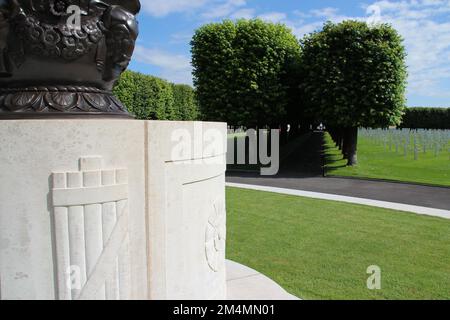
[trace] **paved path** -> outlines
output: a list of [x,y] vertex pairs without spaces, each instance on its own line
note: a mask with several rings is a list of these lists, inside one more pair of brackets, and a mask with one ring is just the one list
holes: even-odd
[[314,192],[298,190],[255,185],[243,184],[227,183],[227,186],[246,189],[269,192],[318,199],[335,201],[372,206],[377,207],[408,212],[416,213],[417,214],[438,217],[446,219],[450,219],[450,210],[437,209],[433,208],[396,203],[362,198],[352,197],[337,195]]
[[425,186],[419,185],[390,182],[344,178],[331,177],[323,178],[321,175],[321,162],[319,146],[320,147],[321,133],[313,133],[305,143],[305,144],[284,161],[277,176],[261,176],[257,173],[227,172],[227,182],[307,191],[368,199],[391,202],[446,210],[450,210],[450,188]]
[[227,285],[227,299],[230,300],[300,300],[300,299],[288,293],[280,286],[271,279],[256,271],[243,265],[237,263],[229,260],[226,261]]

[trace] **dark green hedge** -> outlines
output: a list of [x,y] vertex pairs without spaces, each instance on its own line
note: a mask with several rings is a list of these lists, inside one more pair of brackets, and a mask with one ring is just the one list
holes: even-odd
[[197,105],[195,99],[195,93],[193,89],[186,85],[175,85],[167,81],[153,76],[147,75],[132,71],[125,71],[122,75],[115,87],[113,91],[116,96],[137,119],[146,120],[198,120],[199,117]]
[[417,107],[415,108],[408,108],[403,118],[401,126],[402,128],[421,129],[450,129],[450,108],[433,108]]

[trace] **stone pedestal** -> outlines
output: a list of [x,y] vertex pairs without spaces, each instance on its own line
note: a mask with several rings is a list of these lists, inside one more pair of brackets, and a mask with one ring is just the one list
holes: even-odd
[[226,125],[214,123],[172,122],[121,120],[13,120],[0,122],[0,298],[5,299],[226,299],[225,258],[225,179]]

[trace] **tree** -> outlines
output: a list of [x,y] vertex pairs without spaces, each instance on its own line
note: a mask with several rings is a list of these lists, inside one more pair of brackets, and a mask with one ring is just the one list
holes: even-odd
[[299,61],[301,49],[298,40],[286,26],[279,24],[267,23],[258,19],[253,20],[241,20],[234,22],[227,20],[221,23],[216,23],[205,25],[197,30],[191,43],[192,47],[192,58],[194,81],[201,110],[206,120],[227,122],[231,125],[251,127],[264,126],[277,127],[286,117],[286,109],[289,102],[289,86],[288,75],[293,63]]
[[177,120],[192,121],[199,120],[200,116],[195,90],[188,85],[180,84],[173,84],[172,87],[174,99],[174,109]]
[[172,85],[168,82],[162,79],[132,71],[125,71],[114,88],[114,93],[118,98],[137,119],[146,120],[175,120],[176,116],[174,108],[174,98],[172,89]]
[[327,22],[322,31],[307,35],[301,42],[303,51],[302,62],[302,82],[301,86],[304,105],[326,122],[328,127],[343,128],[344,136],[344,155],[348,160],[348,165],[355,165],[357,161],[357,137],[358,127],[386,127],[400,124],[405,107],[405,93],[407,73],[405,63],[406,54],[400,35],[388,24],[369,25],[363,22],[349,20],[338,24]]

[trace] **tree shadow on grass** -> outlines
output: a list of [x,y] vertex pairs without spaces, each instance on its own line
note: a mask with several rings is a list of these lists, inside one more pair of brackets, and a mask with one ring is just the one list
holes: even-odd
[[347,167],[347,161],[344,157],[342,153],[337,147],[333,147],[328,144],[324,142],[322,146],[323,150],[322,149],[323,155],[323,161],[325,169],[325,173],[331,173],[341,168],[343,168]]

